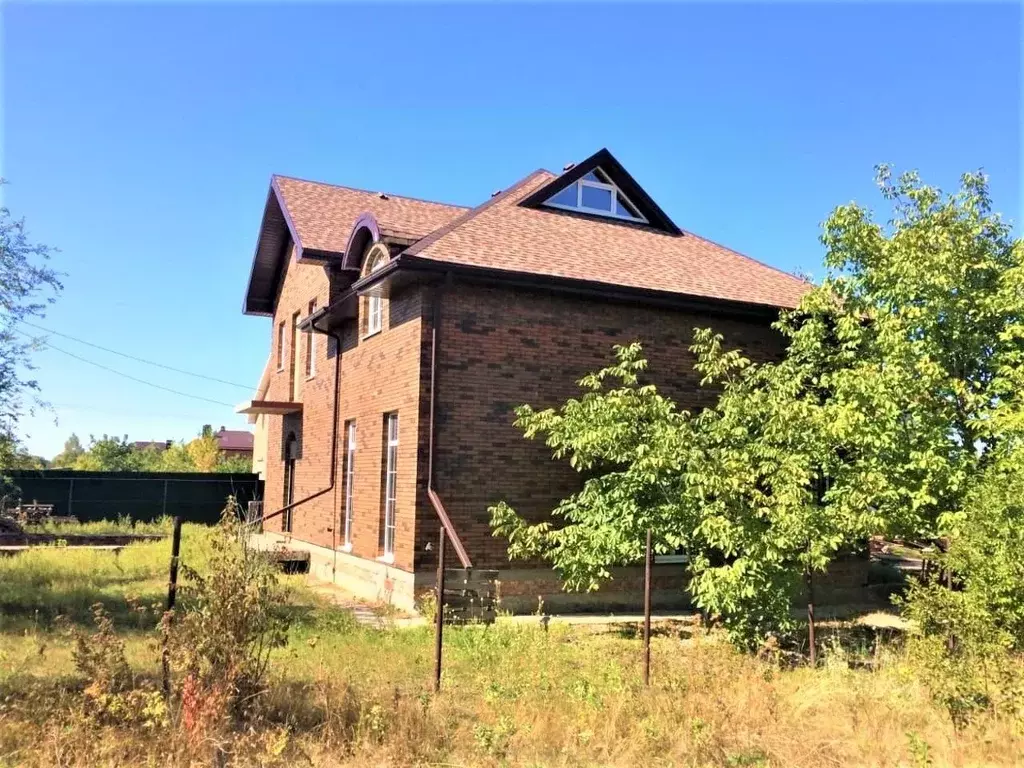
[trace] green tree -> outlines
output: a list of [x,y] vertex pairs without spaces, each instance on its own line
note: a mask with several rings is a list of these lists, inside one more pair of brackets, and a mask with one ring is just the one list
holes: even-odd
[[195,464],[187,449],[187,444],[183,442],[173,442],[166,449],[160,453],[158,464],[153,468],[157,471],[184,472],[190,472],[195,471]]
[[0,438],[0,469],[33,469],[38,470],[45,469],[50,465],[44,458],[30,454],[19,443],[8,438]]
[[198,437],[189,442],[186,447],[187,452],[193,463],[194,471],[201,472],[216,472],[221,456],[220,449],[216,439],[208,428],[204,426],[204,432]]
[[140,471],[144,469],[147,457],[128,440],[127,436],[120,438],[104,434],[100,439],[90,436],[90,448],[75,461],[74,469],[94,471]]
[[69,438],[65,441],[63,450],[52,459],[51,464],[54,468],[69,468],[73,467],[78,458],[85,452],[80,440],[76,434],[72,433]]
[[724,620],[736,640],[750,645],[769,632],[790,628],[790,608],[803,580],[873,532],[934,536],[944,531],[1016,420],[1022,352],[1024,301],[1021,279],[1022,248],[999,217],[993,214],[984,176],[965,174],[960,190],[947,198],[909,173],[895,181],[884,167],[877,180],[894,213],[887,225],[876,224],[867,210],[854,204],[837,207],[823,226],[828,277],[775,325],[786,341],[786,355],[779,361],[755,366],[706,329],[696,331],[693,347],[704,384],[722,392],[716,405],[694,416],[679,412],[638,376],[646,366],[636,345],[617,350],[618,363],[581,381],[586,394],[556,410],[518,409],[518,423],[528,437],[543,436],[555,455],[592,476],[554,511],[562,526],[528,525],[503,504],[491,508],[495,533],[510,538],[510,556],[541,555],[555,563],[570,588],[594,588],[609,575],[608,566],[638,559],[645,529],[652,526],[658,551],[687,550],[695,602]]
[[[1024,651],[1024,607],[1020,598],[1024,591],[1024,449],[1016,446],[995,458],[967,498],[963,510],[945,517],[945,531],[949,537],[949,550],[940,557],[941,569],[933,579],[924,583],[912,582],[908,593],[902,601],[917,630],[908,641],[908,649],[922,679],[938,701],[946,707],[955,724],[964,726],[978,711],[986,709],[1018,717],[1024,708],[1024,677],[1020,665],[1020,653]],[[948,589],[946,578],[954,579],[956,589]]]
[[[149,446],[140,450],[125,436],[121,438],[105,435],[101,438],[90,437],[89,450],[83,450],[77,437],[73,434],[65,444],[65,450],[54,459],[55,466],[65,466],[80,470],[104,471],[229,472],[251,472],[251,459],[230,456],[221,450],[210,428],[206,426],[197,437],[189,441],[169,442],[167,446]],[[0,442],[0,462],[4,456]]]
[[[855,436],[861,435],[879,415],[894,428],[888,436],[876,435],[860,446],[865,462],[876,460],[874,466],[857,465],[858,477],[869,476],[878,489],[871,498],[896,525],[933,534],[943,527],[941,515],[958,510],[1006,432],[996,415],[1019,411],[1019,390],[1014,387],[1024,352],[1024,283],[1021,278],[1024,248],[998,214],[993,214],[985,176],[966,173],[958,192],[946,197],[910,172],[893,181],[887,167],[879,172],[880,190],[893,207],[893,217],[886,227],[875,222],[868,211],[854,204],[837,208],[825,225],[826,263],[833,275],[806,303],[815,318],[832,318],[836,331],[821,322],[798,324],[799,316],[790,318],[791,356],[804,355],[810,372],[827,371],[825,396],[861,422]],[[838,346],[839,361],[822,360],[821,353],[833,355]],[[871,450],[878,439],[885,450]],[[835,344],[826,343],[826,334],[835,338]]]
[[231,456],[222,452],[216,467],[216,472],[231,473],[248,473],[252,472],[252,458],[248,456]]
[[45,404],[38,398],[38,383],[31,377],[33,352],[39,343],[25,334],[19,325],[21,321],[44,316],[47,305],[55,300],[62,287],[59,276],[47,263],[54,251],[50,247],[31,241],[23,219],[16,219],[6,206],[0,206],[0,438],[9,442],[19,442],[18,425],[24,413]]

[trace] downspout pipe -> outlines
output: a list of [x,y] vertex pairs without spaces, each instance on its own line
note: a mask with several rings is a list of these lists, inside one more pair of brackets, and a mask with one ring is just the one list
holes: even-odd
[[342,341],[340,335],[325,329],[318,328],[313,321],[310,326],[311,331],[318,332],[335,339],[336,344],[332,427],[331,450],[331,458],[328,485],[312,494],[290,504],[268,515],[263,516],[261,523],[284,514],[308,502],[331,492],[334,488],[336,480],[336,475],[339,429],[338,421],[340,404],[340,374]]

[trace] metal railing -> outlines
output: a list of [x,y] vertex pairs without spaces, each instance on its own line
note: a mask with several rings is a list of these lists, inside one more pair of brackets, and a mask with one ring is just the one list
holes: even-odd
[[473,567],[469,557],[438,495],[432,488],[428,488],[427,493],[433,507],[440,520],[450,542],[463,568],[469,569]]

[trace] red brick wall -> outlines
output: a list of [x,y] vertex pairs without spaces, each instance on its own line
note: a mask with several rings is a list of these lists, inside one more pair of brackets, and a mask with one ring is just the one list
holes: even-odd
[[[368,338],[356,338],[356,325],[350,322],[344,333],[341,375],[341,423],[355,419],[357,436],[353,493],[353,555],[369,558],[381,556],[384,458],[384,418],[387,413],[398,413],[399,422],[395,566],[412,571],[417,478],[422,321],[423,304],[420,290],[414,288],[385,301],[382,332]],[[339,543],[342,535],[341,521],[344,486],[343,478],[339,475],[338,489]],[[343,434],[339,444],[339,458],[345,455],[345,440]],[[345,463],[340,461],[339,472]]]
[[[764,324],[735,320],[710,320],[697,315],[529,291],[476,286],[458,282],[444,292],[438,381],[438,417],[435,461],[436,487],[476,567],[508,567],[504,543],[491,536],[487,506],[504,499],[530,519],[543,519],[562,497],[580,488],[580,477],[563,462],[554,462],[543,443],[525,440],[512,424],[514,407],[525,402],[538,407],[554,406],[579,393],[575,382],[586,373],[609,364],[612,344],[641,340],[650,361],[649,377],[686,409],[710,404],[713,394],[699,389],[689,348],[693,328],[710,324],[754,359],[777,355],[781,340]],[[293,510],[293,537],[326,547],[343,545],[345,422],[355,420],[357,435],[352,553],[370,559],[381,556],[384,414],[395,411],[400,415],[395,566],[407,570],[434,567],[434,553],[425,548],[437,539],[438,521],[426,495],[432,288],[412,287],[386,301],[383,332],[364,338],[364,323],[348,322],[342,331],[337,476],[333,490]],[[330,479],[335,342],[317,334],[315,377],[305,379],[305,346],[301,339],[297,364],[302,414],[269,417],[265,507],[272,512],[284,504],[284,442],[290,431],[298,436],[300,452],[295,464],[295,500],[326,488]],[[291,261],[286,268],[270,333],[273,358],[278,322],[287,323],[285,370],[272,372],[267,400],[289,400],[291,319],[296,311],[305,317],[312,297],[321,308],[328,302],[328,281],[322,266]],[[281,531],[281,517],[267,523],[268,530]]]
[[[344,545],[343,502],[344,498],[345,422],[355,420],[357,433],[353,495],[352,553],[370,559],[381,556],[383,427],[385,413],[399,413],[397,520],[395,566],[412,571],[414,525],[417,488],[417,437],[419,433],[422,299],[420,290],[411,290],[385,301],[383,331],[368,338],[351,322],[342,331],[337,476],[333,490],[294,509],[292,516],[292,536],[325,547]],[[328,487],[330,480],[335,372],[335,340],[317,333],[315,345],[316,376],[305,379],[305,343],[301,334],[297,367],[300,383],[301,414],[269,417],[265,490],[267,511],[276,511],[284,505],[284,442],[291,431],[299,439],[300,453],[295,463],[295,501]],[[327,305],[329,283],[321,265],[297,263],[292,259],[286,268],[271,330],[272,359],[276,359],[277,323],[286,322],[285,371],[273,371],[266,400],[290,400],[291,317],[298,310],[305,319],[310,299],[316,298],[318,308]],[[282,531],[283,516],[267,522],[267,530]]]
[[[726,346],[742,348],[754,360],[778,355],[782,339],[763,322],[721,319],[665,310],[519,290],[477,287],[458,282],[443,298],[438,389],[437,442],[435,452],[435,485],[475,567],[509,567],[504,542],[491,536],[487,507],[502,499],[530,520],[543,520],[559,500],[579,489],[581,478],[563,461],[554,462],[542,441],[527,441],[513,425],[513,409],[524,402],[538,408],[555,406],[580,393],[576,383],[586,373],[610,364],[613,344],[640,341],[650,362],[647,376],[682,408],[693,409],[711,404],[714,394],[700,388],[690,349],[693,328],[710,325],[725,336]],[[419,547],[436,537],[437,527],[432,509],[420,505]]]
[[[269,416],[265,487],[265,509],[269,513],[280,509],[284,502],[284,443],[288,433],[294,431],[299,441],[300,454],[295,464],[295,501],[325,488],[329,481],[331,429],[331,406],[333,401],[334,359],[329,357],[327,338],[317,334],[314,347],[315,375],[307,380],[305,376],[305,344],[302,334],[297,352],[298,400],[303,403],[303,413],[290,416]],[[265,399],[275,401],[291,401],[290,381],[293,338],[290,327],[292,315],[299,311],[301,319],[307,317],[309,301],[315,298],[319,307],[325,306],[328,296],[328,279],[322,267],[316,264],[300,264],[295,261],[294,250],[283,273],[272,325],[269,331],[272,371]],[[333,494],[328,493],[294,510],[292,530],[296,537],[322,543],[323,529],[331,527]],[[277,328],[280,321],[285,323],[284,370],[277,370]],[[267,530],[282,531],[283,517],[279,516],[266,523]]]

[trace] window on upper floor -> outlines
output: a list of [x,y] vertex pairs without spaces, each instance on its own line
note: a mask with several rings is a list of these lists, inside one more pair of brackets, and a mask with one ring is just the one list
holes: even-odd
[[285,351],[284,347],[285,343],[285,322],[281,321],[278,326],[277,330],[276,349],[276,366],[278,371],[284,371]]
[[300,331],[299,327],[301,316],[300,312],[295,312],[292,317],[291,324],[290,376],[290,401],[297,401],[299,398],[298,358],[300,341]]
[[[378,295],[371,295],[367,297],[366,306],[367,315],[366,322],[365,337],[381,332],[383,326],[384,306],[384,298]],[[387,262],[386,250],[375,246],[368,256],[368,262],[364,275],[369,275],[383,268]]]
[[[305,375],[307,379],[314,377],[316,373],[315,356],[315,346],[316,336],[311,326],[306,330],[305,357]],[[308,309],[307,316],[312,316],[315,312],[317,308],[317,299],[312,299],[308,305]]]
[[546,201],[546,206],[638,222],[646,223],[646,219],[639,213],[637,209],[601,169],[597,168],[561,190]]

